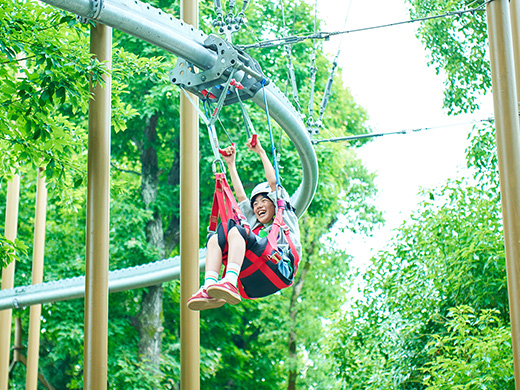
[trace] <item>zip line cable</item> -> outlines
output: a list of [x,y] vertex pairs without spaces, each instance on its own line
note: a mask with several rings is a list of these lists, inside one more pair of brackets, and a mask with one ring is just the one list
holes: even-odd
[[[412,23],[436,19],[455,16],[461,16],[468,13],[474,13],[480,11],[485,11],[484,5],[472,9],[452,11],[444,14],[436,15],[420,18],[374,26],[343,31],[329,32],[325,32],[321,31],[313,34],[301,36],[296,35],[292,36],[263,41],[256,44],[242,45],[237,45],[238,48],[244,50],[254,48],[264,48],[285,45],[291,45],[310,39],[316,40],[317,39],[328,39],[333,36],[338,35],[353,33],[377,29],[402,25]],[[488,0],[485,4],[486,4],[494,0]]]
[[[283,37],[247,45],[237,45],[236,47],[243,50],[251,48],[264,48],[283,45],[287,54],[289,63],[289,77],[293,88],[293,97],[301,115],[301,109],[295,84],[294,69],[291,70],[291,51],[292,45],[309,39],[313,39],[313,51],[311,55],[310,76],[311,82],[310,97],[308,111],[307,126],[311,133],[317,134],[322,126],[322,120],[330,92],[344,34],[396,26],[418,22],[456,16],[481,11],[485,11],[485,6],[495,0],[487,0],[478,7],[468,9],[452,11],[447,13],[380,25],[362,28],[332,32],[317,31],[317,0],[315,0],[314,14],[314,34],[301,36],[295,35],[287,36],[283,0],[281,0],[281,8],[283,23]],[[314,83],[317,70],[316,65],[316,39],[327,39],[336,35],[342,35],[339,47],[327,82],[326,89],[321,104],[318,120],[314,121],[313,114]],[[311,140],[313,145],[328,142],[346,142],[355,140],[379,137],[389,135],[400,135],[439,128],[493,121],[493,117],[471,122],[391,132],[366,134],[317,140]],[[221,0],[214,0],[217,17],[216,25],[222,17]],[[227,19],[233,12],[237,0],[229,0],[228,9],[232,12],[228,12]],[[343,28],[345,28],[350,11],[352,0],[351,0],[347,12]],[[244,0],[242,13],[247,6],[250,0]],[[478,0],[474,0],[469,6],[475,4]],[[276,161],[275,152],[272,157]],[[294,21],[292,30],[294,34]],[[296,17],[296,9],[293,16]],[[281,147],[281,135],[279,142]]]
[[434,126],[422,128],[403,130],[391,132],[376,133],[356,135],[350,136],[330,138],[331,139],[312,140],[311,143],[315,145],[317,144],[329,142],[329,143],[342,142],[346,142],[355,140],[371,138],[380,137],[388,135],[403,135],[411,133],[425,131],[442,128],[482,123],[483,122],[488,122],[490,123],[494,121],[493,117],[489,118],[461,123]]
[[[286,86],[286,94],[287,96],[288,85],[290,80],[292,89],[292,93],[297,112],[301,115],[301,106],[299,100],[298,91],[293,63],[292,62],[292,45],[285,45],[284,49],[286,53],[288,62],[288,78]],[[283,31],[284,37],[287,37],[284,7],[284,0],[280,1],[281,6],[283,26]],[[292,30],[293,35],[296,22],[296,6],[295,4],[293,19]]]
[[[308,129],[312,128],[313,122],[313,115],[314,95],[316,75],[317,71],[316,56],[317,49],[316,48],[316,39],[313,39],[312,42],[313,49],[310,56],[311,58],[309,70],[310,74],[310,95],[308,107],[308,116],[306,124]],[[317,0],[315,0],[314,13],[314,36],[317,32]]]
[[[312,116],[310,116],[307,122],[309,134],[314,135],[318,134],[323,125],[323,119],[326,108],[328,104],[329,98],[331,91],[336,69],[338,64],[338,60],[341,52],[341,48],[344,35],[342,35],[338,46],[338,50],[336,55],[333,61],[332,66],[326,85],[324,93],[322,98],[319,115],[317,120],[314,120]],[[345,19],[343,25],[343,30],[346,27],[352,3],[353,0],[350,0]]]

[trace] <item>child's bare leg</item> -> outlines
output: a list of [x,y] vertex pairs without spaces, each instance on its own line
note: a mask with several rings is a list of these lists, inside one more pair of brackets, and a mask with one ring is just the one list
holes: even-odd
[[221,299],[216,299],[208,295],[206,289],[210,286],[217,283],[222,265],[222,252],[220,247],[218,244],[218,239],[217,235],[213,235],[208,241],[205,270],[205,280],[204,285],[187,301],[188,307],[192,310],[203,310],[221,307],[226,302]]
[[240,269],[244,260],[245,253],[246,249],[246,244],[244,239],[237,228],[235,227],[229,231],[228,236],[228,267],[229,263],[233,263],[237,265]]
[[219,299],[223,299],[230,304],[238,304],[241,300],[237,285],[238,278],[242,265],[246,249],[246,244],[244,239],[237,228],[234,227],[228,231],[228,259],[226,268],[225,277],[219,282],[208,287],[208,294],[213,297]]
[[213,234],[208,241],[207,246],[206,260],[205,269],[205,279],[204,288],[206,288],[210,285],[218,281],[222,265],[222,251],[218,243],[218,238],[217,234]]

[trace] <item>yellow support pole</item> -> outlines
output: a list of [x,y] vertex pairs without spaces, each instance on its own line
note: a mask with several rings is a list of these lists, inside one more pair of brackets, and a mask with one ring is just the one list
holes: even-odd
[[516,88],[517,98],[520,97],[520,0],[510,0],[511,23],[513,47],[515,70]]
[[[44,250],[45,244],[45,232],[47,199],[47,190],[43,168],[38,170],[35,222],[33,252],[32,279],[32,284],[40,284],[43,280]],[[29,333],[27,360],[26,390],[37,390],[38,378],[39,351],[40,341],[40,328],[41,304],[30,306]]]
[[[186,302],[199,287],[199,196],[199,152],[198,139],[199,135],[198,113],[185,96],[181,94],[180,106],[181,120],[180,155],[180,186],[181,190],[180,207],[181,211],[180,220],[180,246],[181,268],[180,320],[181,350],[181,390],[200,390],[200,323],[199,312],[192,311],[187,308]],[[195,27],[198,27],[198,0],[181,0],[181,19]],[[194,101],[198,101],[194,96]]]
[[[104,76],[105,86],[97,83],[95,87],[91,84],[90,90],[93,95],[89,102],[89,120],[87,198],[85,309],[84,370],[84,390],[107,390],[108,302],[109,238],[110,169],[110,136],[111,114],[111,78],[108,74]],[[91,26],[91,53],[110,69],[112,54],[112,29],[97,22],[95,26]]]
[[[12,309],[7,309],[0,312],[0,390],[8,390],[9,366],[10,347],[11,337]],[[17,228],[19,200],[20,176],[16,174],[8,184],[7,191],[5,230],[5,238],[12,241],[16,240],[17,234]],[[2,272],[2,290],[7,289],[12,289],[14,285],[15,262],[11,262]]]
[[507,274],[512,338],[512,343],[516,389],[520,390],[520,358],[519,354],[520,340],[520,239],[520,128],[518,114],[518,102],[516,90],[516,86],[509,0],[495,0],[487,3],[487,15],[493,90],[493,95],[498,157],[500,176]]

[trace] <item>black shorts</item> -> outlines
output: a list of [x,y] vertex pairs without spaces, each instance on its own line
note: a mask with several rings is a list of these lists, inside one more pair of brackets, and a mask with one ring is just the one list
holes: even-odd
[[[255,298],[264,297],[280,290],[269,278],[262,270],[258,269],[256,272],[244,277],[240,277],[239,282],[244,292],[240,294],[245,298]],[[269,245],[267,237],[260,238],[251,231],[247,232],[243,226],[238,224],[233,220],[228,220],[228,233],[233,227],[237,228],[246,243],[246,251],[250,251],[258,257],[265,255],[271,255],[276,251],[271,249],[270,253],[264,253]],[[280,265],[262,257],[256,261],[262,261],[284,285],[284,287],[289,286],[292,282],[292,276],[290,280],[280,272]],[[217,229],[218,244],[222,251],[223,258],[227,260],[227,236],[221,223]],[[246,270],[251,266],[253,266],[253,262],[246,255],[241,268],[241,272]]]
[[[268,243],[267,237],[260,238],[260,237],[256,235],[250,230],[248,235],[243,225],[237,224],[235,220],[231,219],[228,222],[227,232],[224,232],[224,227],[220,223],[217,228],[218,242],[219,246],[223,252],[221,253],[227,252],[226,243],[227,245],[227,233],[234,227],[236,227],[246,243],[246,250],[250,250],[258,256],[262,255]],[[242,267],[244,270],[244,265]]]

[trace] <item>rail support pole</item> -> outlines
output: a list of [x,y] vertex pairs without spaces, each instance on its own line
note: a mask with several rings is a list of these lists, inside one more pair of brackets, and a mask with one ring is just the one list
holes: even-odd
[[[104,86],[97,82],[94,86],[91,79],[90,89],[92,97],[89,102],[87,194],[86,248],[85,312],[84,367],[84,390],[107,390],[108,302],[109,216],[110,190],[110,136],[111,114],[111,79],[110,75],[104,75]],[[91,26],[90,38],[91,54],[111,70],[112,48],[112,29],[96,21],[96,26]]]
[[[199,135],[198,114],[187,98],[181,92],[180,107],[181,116],[180,155],[180,186],[181,190],[180,205],[181,212],[180,219],[180,246],[181,268],[180,320],[181,350],[181,390],[200,390],[200,320],[199,313],[188,309],[185,303],[198,288],[199,284],[199,157],[198,139]],[[181,20],[198,28],[198,0],[181,0]],[[193,96],[194,102],[199,100]]]
[[[35,222],[33,252],[32,279],[32,285],[41,284],[43,280],[44,252],[45,242],[46,208],[47,208],[47,191],[45,178],[43,169],[39,169],[37,179],[37,191],[35,213]],[[29,333],[27,360],[26,390],[37,390],[39,357],[40,336],[41,322],[40,324],[41,310],[41,304],[30,306]]]
[[[0,390],[8,390],[9,366],[10,347],[11,337],[12,309],[0,311]],[[17,231],[19,199],[20,177],[16,173],[8,184],[7,189],[7,194],[5,226],[5,238],[12,241],[16,240]],[[15,263],[11,262],[7,267],[2,270],[2,290],[7,289],[12,289],[14,284]]]
[[510,3],[511,23],[512,33],[513,50],[515,69],[516,88],[517,98],[520,98],[520,0],[511,0]]
[[487,3],[487,17],[490,51],[494,107],[500,180],[504,231],[506,262],[514,365],[516,389],[520,390],[520,250],[520,128],[518,114],[518,102],[515,76],[511,21],[509,0],[495,0]]

